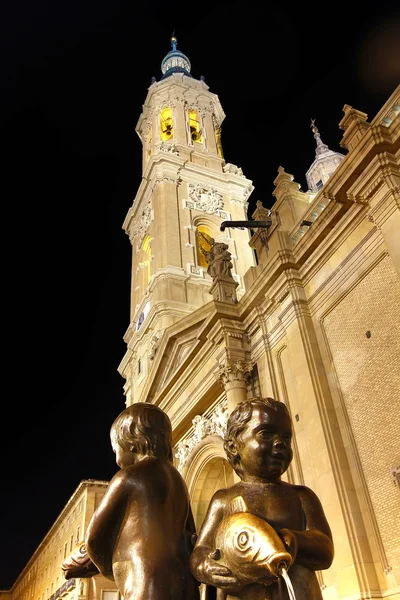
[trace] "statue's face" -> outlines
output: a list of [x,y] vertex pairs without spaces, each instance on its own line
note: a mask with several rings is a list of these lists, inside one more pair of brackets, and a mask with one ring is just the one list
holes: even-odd
[[290,417],[284,410],[277,410],[267,407],[258,406],[253,408],[252,416],[238,437],[237,446],[243,471],[243,480],[255,478],[265,480],[273,480],[279,478],[287,469],[293,457],[291,446],[292,429]]

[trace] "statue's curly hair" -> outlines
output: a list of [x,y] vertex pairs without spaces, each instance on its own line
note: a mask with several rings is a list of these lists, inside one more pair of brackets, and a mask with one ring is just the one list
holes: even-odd
[[172,428],[170,420],[167,414],[157,406],[149,403],[134,403],[119,414],[112,425],[110,433],[112,447],[115,452],[116,445],[119,445],[126,450],[130,450],[147,456],[156,457],[165,457],[171,462],[173,461],[172,448]]
[[227,424],[226,431],[224,438],[224,447],[229,463],[235,471],[240,477],[243,473],[240,462],[240,456],[237,450],[237,443],[238,437],[245,427],[246,423],[251,419],[254,407],[267,407],[276,411],[283,410],[290,416],[286,405],[282,402],[269,397],[264,398],[260,397],[252,397],[238,404],[229,416]]

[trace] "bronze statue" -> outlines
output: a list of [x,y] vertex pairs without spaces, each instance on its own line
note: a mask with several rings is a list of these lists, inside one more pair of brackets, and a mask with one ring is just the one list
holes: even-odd
[[102,574],[115,582],[124,600],[197,600],[199,596],[199,584],[191,574],[189,560],[192,549],[191,540],[195,530],[186,484],[177,469],[172,465],[171,424],[167,414],[156,406],[148,403],[135,403],[124,410],[116,419],[111,428],[111,443],[120,469],[110,482],[105,495],[90,521],[85,539],[88,555]]
[[293,597],[284,584],[281,575],[287,580],[287,570],[297,600],[323,600],[315,571],[329,568],[332,563],[334,552],[331,532],[319,499],[308,487],[288,483],[281,480],[281,476],[287,469],[293,457],[291,446],[292,424],[286,405],[271,398],[253,398],[239,404],[229,416],[224,445],[229,462],[242,481],[228,488],[219,490],[213,496],[190,561],[192,572],[199,581],[218,588],[218,599],[239,600],[281,600]]

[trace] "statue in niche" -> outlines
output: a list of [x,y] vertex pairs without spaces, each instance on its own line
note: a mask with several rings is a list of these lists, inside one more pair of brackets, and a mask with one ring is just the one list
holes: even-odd
[[271,398],[252,398],[239,404],[229,416],[224,442],[227,458],[241,481],[228,488],[219,490],[213,496],[191,557],[190,565],[193,573],[198,580],[217,589],[218,600],[286,600],[295,596],[297,600],[323,600],[315,572],[330,567],[334,554],[332,535],[320,502],[314,492],[306,486],[294,485],[281,480],[281,476],[287,469],[293,457],[291,446],[292,424],[286,405]]
[[88,526],[85,541],[87,553],[93,565],[101,574],[115,582],[124,600],[199,600],[199,584],[190,571],[189,560],[196,534],[186,484],[178,471],[172,464],[172,429],[169,417],[158,407],[149,403],[134,403],[119,414],[111,428],[111,443],[120,469],[112,479]]
[[222,242],[216,242],[214,238],[210,237],[206,238],[201,231],[200,234],[206,241],[209,248],[207,249],[200,245],[200,249],[204,256],[208,266],[207,269],[207,273],[214,279],[219,276],[228,277],[229,279],[233,279],[232,274],[233,263],[231,261],[231,254],[228,250],[229,246]]

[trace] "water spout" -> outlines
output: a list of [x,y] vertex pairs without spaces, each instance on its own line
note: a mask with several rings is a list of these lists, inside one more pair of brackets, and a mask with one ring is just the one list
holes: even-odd
[[286,563],[282,563],[278,568],[278,571],[284,580],[288,591],[289,599],[292,600],[296,600],[296,599],[293,587],[286,568]]

